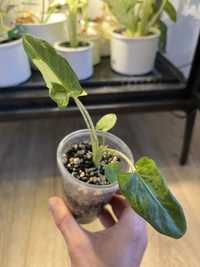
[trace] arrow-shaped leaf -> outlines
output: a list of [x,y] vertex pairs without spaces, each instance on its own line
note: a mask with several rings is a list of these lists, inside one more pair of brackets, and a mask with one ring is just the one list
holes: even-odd
[[119,175],[118,179],[121,191],[125,196],[134,210],[142,217],[152,225],[155,229],[161,233],[174,238],[179,238],[183,236],[186,231],[186,222],[184,214],[182,208],[170,191],[167,186],[164,179],[161,175],[154,161],[145,157],[139,160],[136,164],[136,173],[124,173]]
[[[25,35],[23,39],[24,49],[25,47],[26,52],[32,61],[37,67],[41,73],[44,79],[49,90],[50,97],[60,106],[65,107],[68,103],[67,99],[71,96],[76,97],[86,94],[80,84],[76,75],[72,69],[69,64],[63,57],[58,54],[52,46],[45,41],[34,37],[29,35]],[[61,90],[62,92],[62,101],[61,98]],[[56,89],[58,91],[56,94]]]

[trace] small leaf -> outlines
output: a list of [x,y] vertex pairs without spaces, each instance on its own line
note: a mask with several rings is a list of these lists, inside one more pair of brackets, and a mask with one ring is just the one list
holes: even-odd
[[[74,97],[78,97],[84,95],[86,93],[81,86],[76,75],[73,71],[69,64],[62,56],[58,55],[53,47],[45,41],[31,36],[26,34],[23,39],[24,49],[25,47],[26,52],[30,58],[37,67],[41,73],[44,79],[49,90],[49,94],[52,99],[60,106],[64,107],[64,105],[67,105],[68,101],[67,99],[71,96]],[[62,90],[62,101],[60,94]],[[58,90],[58,94],[56,94],[55,90]],[[60,97],[52,97],[56,95]],[[64,98],[64,93],[66,95]],[[55,100],[58,99],[58,102]]]
[[101,131],[106,132],[112,129],[115,125],[117,120],[117,116],[114,114],[108,114],[104,116],[97,122],[96,127],[96,129]]
[[139,160],[136,164],[136,173],[125,173],[119,174],[118,179],[121,191],[127,199],[134,210],[142,217],[147,221],[159,232],[165,235],[175,238],[179,238],[183,236],[186,231],[186,222],[184,214],[182,208],[170,191],[167,186],[164,179],[161,175],[154,161],[145,157]]
[[110,183],[115,183],[113,182],[117,181],[119,172],[120,172],[121,167],[119,161],[117,164],[117,162],[115,163],[111,163],[107,165],[105,165],[105,176]]
[[173,22],[176,22],[177,20],[177,13],[175,8],[173,4],[168,0],[165,5],[164,8],[164,10],[169,17]]

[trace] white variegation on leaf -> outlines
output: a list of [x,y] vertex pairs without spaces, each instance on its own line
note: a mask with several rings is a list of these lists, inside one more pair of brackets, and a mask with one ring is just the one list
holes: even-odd
[[70,97],[76,97],[86,95],[86,93],[81,86],[74,72],[67,61],[61,56],[57,54],[54,48],[49,44],[45,41],[37,38],[35,38],[29,35],[25,35],[23,39],[24,47],[28,55],[41,73],[44,79],[49,90],[49,94],[52,99],[58,104],[58,106],[63,108],[67,106]]

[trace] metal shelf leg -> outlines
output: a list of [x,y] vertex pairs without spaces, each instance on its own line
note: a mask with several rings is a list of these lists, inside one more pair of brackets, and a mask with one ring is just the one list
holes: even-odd
[[195,121],[197,113],[197,111],[195,110],[191,112],[187,112],[187,116],[186,120],[185,129],[184,137],[182,151],[181,155],[180,162],[181,165],[185,165],[187,163],[189,155],[192,140],[194,125],[195,125]]

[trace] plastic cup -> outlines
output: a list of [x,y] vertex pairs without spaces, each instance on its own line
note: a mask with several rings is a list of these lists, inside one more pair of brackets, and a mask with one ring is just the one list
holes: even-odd
[[[91,222],[98,216],[102,209],[104,205],[108,203],[112,197],[119,189],[118,182],[108,185],[95,185],[86,183],[79,180],[73,176],[68,171],[64,165],[62,160],[64,155],[67,151],[71,149],[72,145],[77,144],[81,142],[90,140],[88,130],[78,130],[68,135],[59,143],[57,151],[57,161],[58,167],[63,178],[64,192],[66,203],[77,220],[78,222],[83,224]],[[98,138],[104,138],[105,145],[118,150],[122,152],[132,160],[133,160],[132,154],[129,148],[121,139],[110,133],[106,133],[97,131]],[[123,171],[128,171],[129,168],[126,162],[122,160],[121,163]]]

